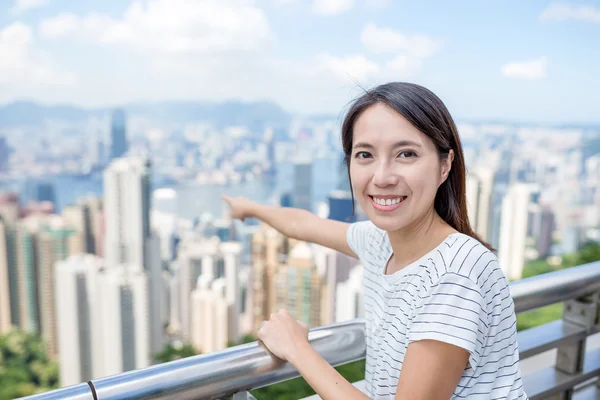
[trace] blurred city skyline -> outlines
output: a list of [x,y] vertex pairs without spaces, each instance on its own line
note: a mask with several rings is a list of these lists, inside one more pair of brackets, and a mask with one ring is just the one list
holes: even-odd
[[87,107],[109,107],[143,101],[184,100],[222,101],[227,100],[270,101],[295,114],[340,114],[343,108],[361,89],[392,80],[405,80],[423,84],[441,96],[456,119],[487,119],[547,123],[599,123],[600,82],[597,78],[600,56],[593,46],[600,41],[600,4],[593,2],[510,1],[496,4],[471,1],[458,3],[375,0],[208,0],[195,2],[183,0],[112,1],[18,0],[0,4],[0,104],[26,99],[49,104],[63,103]]

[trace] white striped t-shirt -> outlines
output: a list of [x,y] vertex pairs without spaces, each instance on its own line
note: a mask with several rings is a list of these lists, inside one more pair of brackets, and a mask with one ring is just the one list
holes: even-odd
[[364,293],[367,349],[366,356],[365,386],[368,396],[375,399],[394,399],[399,377],[408,343],[428,339],[449,343],[465,349],[470,353],[469,362],[451,399],[528,399],[523,390],[520,369],[514,306],[506,279],[499,266],[496,256],[477,240],[461,233],[452,234],[433,250],[415,262],[390,275],[385,274],[385,267],[393,252],[386,232],[377,228],[369,221],[350,224],[347,235],[348,244],[364,265]]

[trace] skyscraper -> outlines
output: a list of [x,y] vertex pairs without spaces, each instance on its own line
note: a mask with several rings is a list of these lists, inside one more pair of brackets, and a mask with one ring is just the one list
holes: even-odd
[[308,162],[299,162],[294,164],[294,180],[293,205],[294,207],[310,211],[312,210],[312,163]]
[[64,222],[59,216],[52,216],[52,218],[48,218],[46,224],[37,235],[37,254],[38,292],[40,327],[41,335],[46,345],[47,353],[50,358],[56,358],[59,350],[57,336],[57,315],[60,311],[56,309],[55,291],[54,278],[55,280],[54,267],[56,262],[68,258],[69,254],[69,243],[74,231],[65,227]]
[[467,204],[469,219],[471,225],[473,229],[483,240],[487,241],[491,240],[490,225],[492,202],[492,195],[494,183],[494,169],[487,167],[479,167],[467,175],[466,182]]
[[7,245],[7,228],[0,215],[0,335],[7,333],[11,328],[12,324],[11,307],[11,290],[9,278],[8,252]]
[[122,263],[137,265],[146,267],[144,254],[145,250],[145,242],[150,236],[150,184],[151,164],[149,160],[144,158],[122,158],[112,162],[104,173],[104,200],[106,233],[105,240],[105,248],[106,264],[108,268]]
[[329,193],[328,199],[329,205],[329,218],[338,221],[351,223],[356,221],[356,216],[354,213],[353,200],[350,192],[338,190],[336,190]]
[[204,353],[225,349],[227,346],[229,335],[229,307],[225,297],[225,281],[223,277],[212,281],[206,276],[201,276],[198,280],[197,288],[191,293],[191,300],[194,311],[192,315],[192,325],[190,341],[194,347]]
[[356,265],[350,270],[348,279],[342,282],[338,283],[335,294],[336,298],[335,322],[340,322],[365,316],[364,315],[363,288],[363,267],[360,265]]
[[8,168],[9,162],[10,149],[7,142],[6,138],[2,136],[0,136],[0,171],[6,170]]
[[177,272],[179,283],[179,321],[175,325],[181,325],[181,336],[187,341],[192,335],[192,319],[197,312],[191,303],[192,290],[197,289],[198,279],[202,277],[206,283],[206,290],[212,287],[214,281],[223,277],[224,283],[224,300],[231,306],[228,315],[228,331],[230,340],[236,340],[239,335],[238,321],[240,316],[241,293],[238,276],[241,264],[241,244],[236,242],[221,242],[216,236],[209,239],[198,237],[184,240],[180,247],[177,263],[179,268]]
[[55,264],[55,278],[56,306],[60,311],[57,315],[57,332],[59,348],[59,361],[61,386],[68,386],[78,384],[92,379],[101,377],[103,371],[93,371],[94,358],[98,359],[101,355],[98,348],[93,345],[100,340],[98,336],[102,322],[95,313],[97,302],[102,301],[95,293],[96,278],[101,271],[103,264],[101,259],[93,255],[77,254]]
[[111,139],[110,156],[111,160],[121,157],[127,152],[128,148],[126,133],[126,117],[125,112],[121,109],[117,109],[113,111],[111,125]]
[[92,314],[102,323],[99,327],[99,334],[94,342],[94,347],[98,349],[99,356],[94,358],[94,373],[98,376],[107,376],[150,366],[151,360],[148,291],[148,285],[146,273],[139,265],[118,265],[106,269],[97,278],[97,292],[102,295],[102,301],[98,301]]
[[518,182],[511,185],[503,201],[502,208],[500,235],[500,245],[498,251],[498,257],[500,265],[504,273],[509,280],[516,280],[521,279],[524,265],[526,245],[529,210],[529,206],[532,189],[530,185]]
[[286,264],[282,265],[277,272],[275,280],[276,294],[276,309],[286,308],[297,319],[311,327],[321,326],[321,301],[324,287],[323,284],[323,278],[318,272],[313,257],[313,252],[307,243],[303,242],[297,242],[291,250]]
[[258,329],[262,321],[269,319],[271,313],[276,311],[275,275],[280,268],[281,264],[286,262],[288,257],[290,248],[294,241],[285,236],[266,224],[262,224],[261,229],[253,234],[251,245],[252,253],[251,257],[252,261],[251,281],[252,299],[252,310],[253,320],[252,325],[254,332]]
[[553,239],[553,235],[555,227],[555,221],[554,214],[551,209],[547,208],[542,208],[540,219],[541,219],[540,224],[539,236],[537,239],[537,250],[540,257],[546,257],[550,255],[552,247]]
[[82,247],[76,251],[72,251],[72,253],[79,252],[90,254],[98,254],[98,248],[97,244],[100,234],[100,222],[102,210],[102,203],[101,199],[92,197],[79,200],[76,205],[70,205],[63,208],[62,215],[67,225],[75,231],[74,235],[78,236]]

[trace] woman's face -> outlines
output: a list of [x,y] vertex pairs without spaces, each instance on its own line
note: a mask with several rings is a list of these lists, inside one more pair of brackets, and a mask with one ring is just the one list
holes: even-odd
[[418,225],[433,208],[435,198],[438,188],[448,176],[451,160],[440,160],[434,143],[402,116],[387,105],[379,103],[364,110],[354,124],[353,135],[353,144],[350,162],[350,174],[355,195],[361,207],[372,222],[378,227],[389,232]]

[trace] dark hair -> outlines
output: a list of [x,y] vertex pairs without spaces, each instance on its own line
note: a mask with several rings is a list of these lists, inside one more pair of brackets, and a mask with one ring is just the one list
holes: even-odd
[[472,229],[468,218],[466,198],[466,171],[462,147],[457,128],[449,112],[442,101],[431,91],[419,85],[402,82],[391,82],[367,91],[354,101],[347,113],[342,125],[342,144],[345,155],[344,160],[347,167],[351,193],[354,201],[354,195],[351,184],[350,169],[354,124],[363,111],[373,105],[381,103],[386,105],[393,109],[405,118],[415,127],[431,139],[435,146],[441,159],[448,157],[450,150],[454,150],[454,158],[451,169],[447,178],[437,191],[434,203],[434,208],[441,218],[456,230],[480,241],[489,249],[495,251],[492,247],[481,239]]

